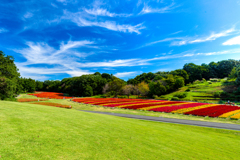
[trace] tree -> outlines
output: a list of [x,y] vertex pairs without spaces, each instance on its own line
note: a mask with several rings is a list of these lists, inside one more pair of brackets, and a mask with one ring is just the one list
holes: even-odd
[[15,82],[5,77],[0,77],[0,99],[3,100],[9,98],[13,98],[15,94],[16,89],[16,85],[13,83]]
[[107,73],[102,73],[101,77],[102,75],[102,78],[104,78],[108,81],[106,82],[110,82],[112,79],[112,75],[111,75]]
[[41,91],[43,88],[43,82],[39,81],[36,81],[36,91]]
[[218,72],[218,78],[223,78],[227,77],[235,66],[236,66],[237,62],[234,60],[225,60],[218,62],[218,68],[217,66]]
[[109,88],[108,91],[112,92],[115,97],[117,97],[120,92],[122,88],[125,84],[124,81],[116,77],[113,77],[113,81],[109,82],[108,84]]
[[123,94],[128,96],[129,99],[129,97],[133,91],[134,90],[134,86],[130,84],[131,85],[126,85],[122,87],[122,92]]
[[193,63],[188,63],[184,65],[183,69],[187,72],[189,76],[189,80],[186,82],[192,82],[196,80],[201,80],[202,78],[202,74],[204,70],[204,67],[199,66]]
[[20,78],[18,83],[21,84],[22,88],[22,92],[34,92],[36,89],[36,84],[35,80],[34,80],[30,78]]
[[21,91],[20,89],[17,89],[18,85],[17,83],[20,76],[20,75],[18,72],[18,70],[15,64],[14,65],[14,60],[12,56],[5,56],[5,55],[1,50],[0,53],[0,80],[1,78],[0,85],[0,99],[12,98],[13,97]]
[[185,81],[189,80],[189,76],[187,72],[183,69],[179,69],[172,71],[169,73],[175,76],[180,76],[184,78],[184,80],[187,80]]
[[165,94],[166,92],[166,88],[162,83],[158,82],[152,82],[149,84],[149,88],[150,92],[149,92],[151,96],[155,95],[159,96]]
[[83,95],[86,96],[92,96],[93,94],[93,90],[91,86],[89,85],[88,84],[85,88]]
[[236,73],[237,77],[236,82],[235,80],[236,85],[240,86],[240,64],[237,68],[236,66]]
[[184,79],[181,77],[175,77],[176,80],[175,81],[174,88],[176,89],[180,88],[184,86]]
[[141,83],[137,85],[138,89],[141,94],[141,95],[145,96],[148,95],[149,91],[149,85],[144,82],[141,82]]
[[210,62],[208,66],[209,66],[209,68],[210,74],[209,72],[210,76],[209,74],[210,78],[218,78],[218,64],[214,62]]

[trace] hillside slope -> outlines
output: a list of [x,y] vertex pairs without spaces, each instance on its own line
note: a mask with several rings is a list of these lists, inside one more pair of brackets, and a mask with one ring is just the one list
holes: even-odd
[[235,92],[236,92],[237,88],[238,87],[234,85],[234,80],[218,79],[210,81],[196,81],[196,82],[192,84],[188,84],[188,85],[183,87],[176,91],[162,96],[158,98],[161,99],[166,99],[170,100],[174,97],[177,97],[179,93],[182,94],[182,93],[186,94],[186,98],[179,98],[179,100],[188,101],[210,102],[212,102],[217,103],[222,100],[226,101],[229,100],[234,101],[238,101],[239,97]]
[[98,114],[86,113],[71,109],[65,109],[61,108],[12,102],[0,101],[0,155],[1,159],[208,159],[238,159],[240,146],[236,145],[240,143],[240,132],[208,128],[163,123],[137,120]]

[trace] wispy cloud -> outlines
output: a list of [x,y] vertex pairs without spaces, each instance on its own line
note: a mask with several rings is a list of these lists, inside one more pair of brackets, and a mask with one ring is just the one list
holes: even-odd
[[[54,49],[56,48],[50,46],[46,43],[40,42],[38,43],[28,42],[25,44],[29,47],[18,50],[14,50],[14,51],[23,55],[26,59],[26,61],[21,63],[16,63],[18,68],[19,68],[20,72],[23,76],[25,75],[29,77],[29,75],[36,76],[40,75],[57,74],[62,74],[66,73],[72,76],[79,76],[83,74],[88,74],[93,73],[88,70],[81,68],[104,67],[121,67],[132,66],[147,65],[149,64],[141,59],[123,59],[110,61],[96,62],[87,62],[84,58],[90,55],[96,53],[92,51],[102,49],[95,46],[96,42],[85,40],[81,41],[69,41],[66,43],[62,42],[59,46],[59,49]],[[54,67],[49,68],[47,67],[44,68],[40,67],[35,67],[31,66],[37,64],[41,64],[45,66],[49,65]],[[78,50],[82,48],[89,48],[90,52],[82,52]],[[85,62],[82,62],[83,59]]]
[[101,16],[116,17],[128,17],[133,15],[131,14],[119,13],[121,14],[113,13],[109,12],[107,9],[99,8],[95,8],[91,9],[84,9],[86,13],[97,16]]
[[167,38],[160,40],[148,43],[142,46],[141,47],[141,48],[144,47],[153,45],[159,43],[166,42],[170,42],[170,45],[173,46],[180,46],[190,44],[205,42],[210,41],[216,40],[218,38],[228,36],[240,32],[233,27],[229,29],[218,33],[212,33],[208,36],[203,36],[199,38],[193,37],[175,37]]
[[8,32],[8,30],[4,28],[0,28],[0,33]]
[[184,31],[181,30],[170,34],[171,35],[175,35]]
[[[66,73],[72,75],[70,76],[74,76],[78,75],[79,76],[83,74],[87,74],[92,73],[86,70],[82,70],[73,65],[77,61],[79,57],[83,58],[90,55],[90,54],[94,54],[91,52],[87,53],[83,52],[79,52],[77,49],[84,47],[85,48],[90,48],[88,47],[97,48],[93,45],[95,42],[84,40],[82,41],[69,41],[66,43],[62,42],[60,45],[59,49],[56,49],[50,46],[46,43],[38,43],[28,42],[26,43],[28,47],[20,50],[14,50],[15,52],[20,53],[26,58],[26,61],[21,63],[17,63],[17,65],[20,70],[21,74],[26,75],[33,74],[33,76],[40,75],[51,74],[55,74]],[[29,67],[29,65],[35,65],[38,64],[45,64],[54,66],[53,68]]]
[[223,45],[240,45],[240,36],[236,36],[236,37],[230,39],[223,43]]
[[139,31],[145,28],[142,24],[133,25],[127,24],[119,24],[114,21],[110,21],[106,20],[105,21],[101,21],[88,15],[85,14],[87,13],[82,12],[78,12],[74,13],[66,11],[65,10],[63,18],[61,19],[66,19],[70,20],[75,23],[79,26],[81,27],[88,26],[96,26],[108,29],[109,30],[117,31],[122,32],[136,33],[138,34],[142,33]]
[[172,3],[171,4],[161,8],[152,8],[152,7],[145,3],[143,8],[141,12],[138,14],[142,14],[157,13],[168,13],[175,9],[176,8],[180,6],[176,6],[174,2]]
[[23,17],[26,19],[33,17],[33,13],[29,12],[28,12],[26,13],[25,13]]
[[214,32],[209,36],[201,38],[196,39],[194,40],[190,40],[189,43],[196,43],[209,41],[216,40],[218,38],[227,36],[236,31],[234,27],[232,28],[231,28],[227,30],[217,33],[214,33]]
[[122,72],[114,74],[114,76],[121,78],[128,77],[132,76],[130,77],[132,77],[140,72],[135,71],[133,72]]

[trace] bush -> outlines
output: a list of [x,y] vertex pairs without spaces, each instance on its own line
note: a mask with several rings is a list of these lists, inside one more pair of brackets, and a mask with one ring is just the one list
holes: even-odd
[[156,99],[159,97],[157,95],[153,95],[153,98]]
[[217,82],[219,80],[217,79],[210,79],[211,82]]
[[179,98],[177,97],[172,97],[171,100],[179,100]]
[[220,99],[219,104],[225,104],[225,103],[222,99],[221,101]]
[[229,93],[225,92],[223,92],[222,91],[221,96],[225,97],[229,96]]
[[184,90],[187,92],[191,91],[189,87],[188,89]]
[[187,97],[187,93],[183,93],[182,92],[174,94],[174,97],[183,98]]
[[198,84],[202,82],[198,80],[197,80],[192,83],[194,84]]
[[214,92],[213,94],[214,98],[219,98],[221,95],[221,93],[219,92]]

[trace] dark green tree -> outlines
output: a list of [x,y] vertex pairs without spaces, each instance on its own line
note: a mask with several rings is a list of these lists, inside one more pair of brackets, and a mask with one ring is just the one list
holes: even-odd
[[18,85],[17,83],[20,76],[20,75],[16,66],[14,63],[14,58],[11,56],[5,56],[5,55],[1,50],[0,53],[0,76],[1,80],[0,85],[0,99],[3,99],[15,97],[21,90],[16,88],[18,87]]

